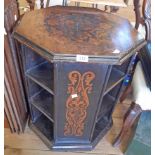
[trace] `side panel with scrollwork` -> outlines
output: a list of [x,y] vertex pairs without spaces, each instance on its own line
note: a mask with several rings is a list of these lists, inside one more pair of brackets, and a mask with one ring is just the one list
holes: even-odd
[[101,93],[105,83],[107,74],[108,66],[104,64],[83,63],[75,62],[56,62],[55,65],[55,75],[54,79],[55,87],[54,85],[55,97],[54,96],[55,104],[55,118],[56,120],[54,128],[54,133],[57,144],[62,143],[68,145],[69,142],[72,142],[71,146],[72,145],[77,143],[81,145],[83,143],[87,143],[90,139],[94,124]]

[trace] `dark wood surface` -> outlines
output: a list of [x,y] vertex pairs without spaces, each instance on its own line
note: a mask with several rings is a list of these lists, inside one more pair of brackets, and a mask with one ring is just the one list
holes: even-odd
[[35,4],[35,0],[26,0],[30,7],[30,10],[34,10]]
[[[10,37],[10,40],[13,39],[8,33],[8,35],[4,37],[4,43],[5,51],[4,49],[5,55],[4,67],[5,69],[5,79],[4,77],[5,83],[5,94],[4,92],[5,98],[5,110],[7,118],[11,121],[9,121],[14,127],[12,128],[12,132],[23,132],[26,124],[28,113],[26,98],[24,90],[21,79],[22,79],[21,76],[20,72],[17,72],[19,68],[16,68],[15,63],[16,59],[14,59],[12,52],[16,52],[12,49],[8,38]],[[6,109],[8,108],[9,110]],[[11,116],[10,114],[11,112]],[[10,126],[11,128],[11,125]]]
[[[146,25],[145,26],[146,34],[145,38],[148,42],[140,51],[137,55],[138,59],[138,63],[139,61],[141,62],[143,67],[142,68],[146,76],[144,76],[145,80],[146,80],[148,89],[150,89],[151,85],[151,79],[149,75],[151,74],[151,67],[150,52],[148,48],[146,46],[150,44],[151,38],[151,0],[143,0],[142,7],[142,14],[141,16],[140,9],[140,0],[133,0],[134,4],[135,18],[136,19],[135,28],[138,29],[140,24]],[[126,136],[126,133],[133,127],[136,129],[140,116],[142,112],[140,105],[136,104],[135,101],[132,101],[132,103],[127,112],[124,118],[124,120],[121,131],[120,132],[113,143],[114,146],[118,146],[122,143]],[[132,83],[132,79],[137,65],[137,61],[133,66],[130,74],[132,78],[130,79],[129,83],[122,94],[120,98],[120,102],[123,102],[127,97],[133,90]],[[131,140],[132,140],[134,136],[135,132],[131,138],[130,136]],[[145,60],[145,64],[144,66],[144,62]]]
[[[51,7],[26,13],[17,27],[14,34],[15,38],[34,49],[37,51],[46,51],[52,57],[49,59],[60,60],[75,60],[77,54],[88,55],[91,61],[98,62],[100,61],[105,62],[107,61],[112,63],[111,59],[113,58],[118,62],[135,49],[139,46],[145,41],[139,33],[132,27],[128,20],[99,10],[94,8],[85,8],[54,6],[56,7]],[[117,53],[113,52],[117,49],[119,52]]]
[[12,36],[12,32],[19,19],[19,15],[18,4],[16,0],[5,0],[4,3],[4,26],[6,33],[4,36],[4,66],[5,72],[4,83],[5,87],[4,94],[5,101],[4,108],[6,116],[8,120],[11,131],[19,133],[19,132],[23,132],[25,127],[28,115],[27,101],[26,98],[25,90],[23,82],[23,77],[21,68],[20,63],[18,57],[18,51],[19,49],[13,37]]
[[19,18],[19,13],[18,4],[16,0],[4,0],[4,26],[7,33],[10,32],[8,33],[12,33],[13,29]]
[[[27,92],[29,99],[29,104],[31,115],[30,126],[42,139],[51,149],[58,150],[92,150],[101,138],[105,135],[112,125],[112,114],[119,97],[121,91],[124,78],[127,73],[131,58],[134,53],[146,43],[138,33],[130,24],[127,20],[120,17],[105,13],[99,10],[90,8],[64,7],[56,6],[45,9],[38,10],[25,14],[14,32],[14,36],[21,44],[21,53],[24,71],[26,75],[25,80],[26,80]],[[75,58],[77,54],[88,55],[88,62],[77,62]]]
[[[132,129],[130,128],[134,128],[134,132],[136,128],[141,114],[142,113],[142,109],[141,109],[140,105],[136,104],[133,102],[126,113],[124,117],[123,124],[120,132],[113,143],[113,147],[114,145],[115,147],[120,145],[120,144],[125,137],[128,131]],[[131,140],[133,138],[132,136]]]
[[140,24],[144,25],[145,27],[146,32],[146,36],[145,39],[147,40],[151,40],[151,0],[143,0],[142,7],[142,12],[140,9],[141,5],[140,4],[140,0],[133,0],[135,15],[136,24],[135,22],[135,28],[138,29]]
[[7,117],[5,113],[4,114],[4,128],[10,128],[9,122]]
[[[28,90],[29,102],[31,114],[31,126],[32,128],[50,148],[57,150],[61,149],[62,150],[91,150],[98,142],[108,131],[112,124],[111,115],[116,104],[117,99],[119,94],[121,85],[125,75],[130,61],[127,61],[127,63],[123,63],[124,67],[113,66],[105,64],[100,64],[73,62],[58,62],[53,64],[44,60],[44,59],[29,48],[23,46],[21,53],[23,57],[24,68],[26,75]],[[51,126],[53,123],[53,129],[50,131],[53,132],[53,137],[48,137],[49,133],[49,129],[44,127],[44,123],[46,122],[39,118],[44,117],[48,126]],[[52,79],[54,79],[54,85],[53,90],[54,94],[50,92],[47,88],[53,88],[51,87],[53,84]],[[71,96],[77,93],[78,99],[71,99]],[[51,142],[48,138],[53,139],[54,143]],[[75,132],[68,132],[68,130],[72,130]],[[76,112],[72,115],[72,110]],[[66,127],[68,123],[70,127]],[[77,131],[75,126],[78,126]],[[53,72],[55,74],[50,74]],[[77,103],[78,101],[79,105]]]

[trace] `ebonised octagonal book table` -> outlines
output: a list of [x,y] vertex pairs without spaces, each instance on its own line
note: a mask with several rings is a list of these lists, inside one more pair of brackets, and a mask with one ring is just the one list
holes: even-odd
[[14,30],[14,36],[20,45],[20,54],[23,64],[23,69],[25,73],[25,80],[29,102],[29,106],[31,115],[30,126],[33,131],[52,149],[57,150],[91,150],[107,132],[112,125],[112,113],[119,97],[122,86],[123,80],[128,71],[132,57],[136,52],[145,45],[145,41],[131,25],[128,20],[111,14],[106,13],[94,8],[85,8],[71,7],[55,6],[44,9],[29,12],[25,14]]

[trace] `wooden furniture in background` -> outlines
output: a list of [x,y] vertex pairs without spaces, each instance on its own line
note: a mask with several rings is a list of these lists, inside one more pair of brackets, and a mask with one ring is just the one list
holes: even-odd
[[26,0],[30,7],[30,11],[34,10],[35,4],[35,0]]
[[[36,0],[26,0],[29,5],[30,9],[30,11],[31,11],[35,9],[35,5],[37,4],[34,4],[39,2]],[[44,8],[44,6],[48,7],[49,6],[50,0],[47,0],[46,3],[46,5],[44,1],[45,0],[39,0],[40,3],[39,8],[42,8],[40,9]],[[37,2],[36,3],[36,1],[37,1]],[[38,6],[37,5],[37,7],[38,7]]]
[[146,40],[151,40],[151,0],[143,0],[142,9],[142,15],[140,9],[139,9],[140,7],[140,0],[133,0],[134,4],[135,17],[136,21],[135,28],[138,29],[140,24],[144,25],[146,29]]
[[65,0],[63,1],[64,5],[68,5],[69,3],[74,2],[75,4],[75,6],[80,6],[80,3],[84,3],[92,5],[93,8],[98,8],[100,6],[105,6],[105,11],[109,10],[108,9],[108,7],[110,7],[110,11],[113,12],[114,12],[118,11],[119,7],[127,7],[127,4],[123,1],[125,0]]
[[117,102],[122,86],[123,80],[127,73],[131,58],[134,53],[145,45],[145,41],[132,27],[128,20],[109,14],[97,9],[90,8],[66,7],[57,6],[30,12],[24,15],[20,23],[16,28],[14,32],[14,36],[20,43],[22,57],[29,100],[29,104],[31,115],[30,126],[35,133],[51,148],[57,150],[91,150],[107,132],[112,124],[112,113]]
[[14,27],[19,19],[19,14],[18,5],[16,0],[5,0],[4,20],[4,24],[6,33],[4,36],[4,64],[5,72],[4,83],[5,87],[4,94],[5,101],[4,99],[5,115],[7,120],[9,124],[11,131],[19,133],[19,132],[23,132],[27,119],[28,114],[26,102],[26,98],[23,80],[24,79],[20,65],[21,65],[19,61],[17,53],[18,49],[18,47],[15,42],[12,36],[12,32]]
[[130,129],[130,128],[134,126],[135,128],[136,129],[141,113],[146,110],[149,111],[151,110],[151,99],[150,101],[151,95],[150,96],[151,88],[151,37],[151,1],[149,0],[144,0],[142,9],[143,15],[143,19],[140,15],[139,7],[140,5],[138,0],[134,0],[135,13],[136,21],[135,28],[138,29],[139,25],[140,24],[141,24],[145,25],[146,33],[146,39],[147,43],[139,52],[137,56],[139,61],[135,65],[133,73],[133,77],[132,79],[120,98],[120,102],[123,102],[129,93],[133,92],[133,100],[131,105],[129,109],[124,118],[124,122],[121,131],[115,140],[113,144],[115,146],[119,146],[123,139],[125,138],[126,134]]
[[[141,15],[139,8],[140,8],[140,1],[138,0],[133,0],[135,15],[135,21],[136,21],[135,25],[135,29],[139,30],[138,29],[140,24],[144,25],[145,27],[146,33],[145,37],[146,41],[150,42],[151,38],[151,0],[143,0],[142,13],[143,13],[142,16],[143,14],[142,18]],[[129,93],[131,93],[131,80],[129,84],[130,85],[128,85],[120,98],[120,102],[123,102],[125,98],[126,98]],[[135,63],[135,68],[134,66],[132,73],[133,71],[133,74],[135,69],[136,65]],[[151,72],[149,68],[148,70],[150,72]],[[150,73],[149,73],[150,75],[152,74]]]
[[4,128],[10,128],[10,126],[7,118],[5,112],[4,114]]

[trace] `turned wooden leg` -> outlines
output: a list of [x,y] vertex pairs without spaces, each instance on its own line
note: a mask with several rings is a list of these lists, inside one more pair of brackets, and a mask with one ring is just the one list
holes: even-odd
[[103,11],[107,11],[108,9],[108,5],[105,5],[105,10]]
[[141,19],[140,11],[139,7],[140,9],[140,0],[133,0],[134,8],[135,14],[136,20],[135,18],[136,21],[135,28],[138,29]]
[[119,7],[115,6],[110,6],[110,12],[113,12],[114,13],[118,11],[119,9]]
[[46,7],[49,7],[50,1],[51,0],[47,0],[46,5]]
[[35,4],[35,0],[26,0],[30,7],[31,12],[33,9],[34,11]]
[[92,4],[92,8],[98,8],[98,4]]
[[80,6],[80,2],[75,2],[75,6],[79,7]]
[[41,8],[44,8],[44,0],[40,0],[40,4]]
[[[63,6],[67,6],[68,5],[67,0],[63,0]],[[75,3],[76,3],[76,2],[75,1]]]
[[123,125],[121,130],[119,134],[116,138],[114,142],[113,141],[113,146],[115,147],[120,145],[121,141],[123,140],[126,135],[126,134],[131,128],[135,123],[135,122],[138,123],[139,118],[142,111],[141,107],[137,104],[136,104],[133,102],[125,115],[123,122]]

